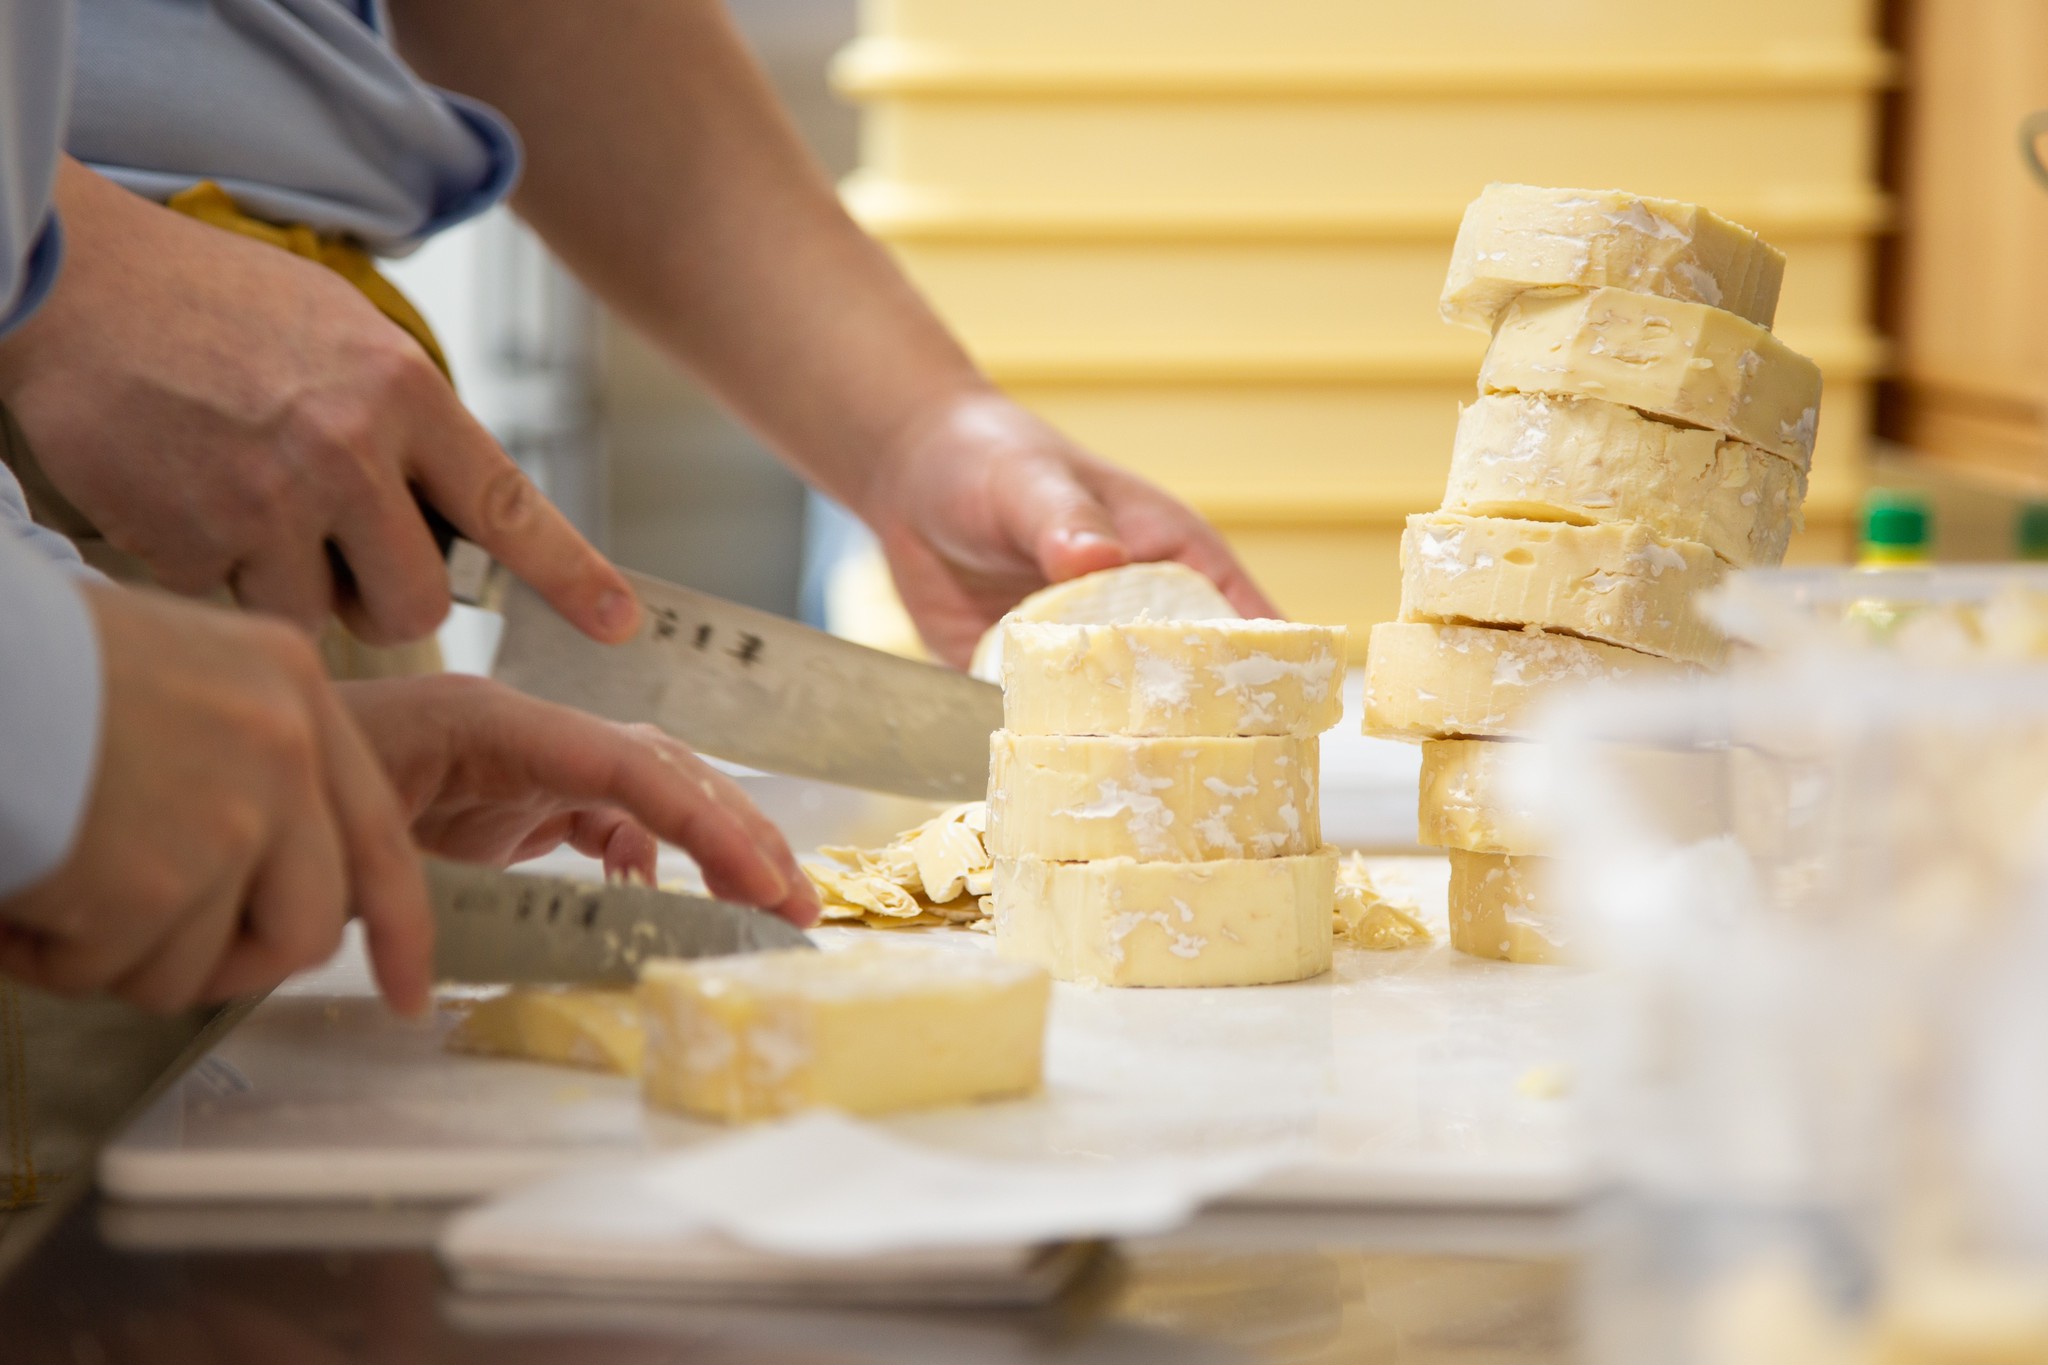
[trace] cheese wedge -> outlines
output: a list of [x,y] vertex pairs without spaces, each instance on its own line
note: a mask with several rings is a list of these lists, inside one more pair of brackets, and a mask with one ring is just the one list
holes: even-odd
[[1723,562],[1702,546],[1688,541],[1663,539],[1638,524],[1597,523],[1589,526],[1437,513],[1410,516],[1402,542],[1403,620],[1542,627],[1684,661],[1712,665],[1723,659],[1728,644],[1721,632],[1693,609],[1693,597],[1717,584],[1725,574]]
[[1449,935],[1452,946],[1467,955],[1517,963],[1548,964],[1568,959],[1566,939],[1547,882],[1550,875],[1549,859],[1514,857],[1452,849],[1448,854],[1450,863],[1449,904]]
[[1461,736],[1508,736],[1524,729],[1538,709],[1569,691],[1607,681],[1684,676],[1692,670],[1683,664],[1603,643],[1550,633],[1406,622],[1376,624],[1370,632],[1365,684],[1365,733],[1377,736],[1409,740]]
[[1190,861],[1306,855],[1320,848],[1318,741],[1312,738],[1266,736],[1169,738],[1021,736],[998,730],[992,738],[987,848],[995,858],[1036,857],[1058,862],[1120,857],[1151,861]]
[[448,1050],[612,1071],[628,1076],[639,1075],[644,1047],[644,1034],[635,993],[630,989],[518,987],[479,1002],[473,1006],[446,1038]]
[[642,1086],[647,1103],[701,1117],[731,1121],[765,1118],[816,1106],[877,1113],[1030,1094],[1040,1087],[1049,980],[1038,968],[985,954],[878,944],[831,952],[793,950],[690,960],[662,959],[643,966],[639,993],[648,1036]]
[[1127,565],[1090,574],[1046,587],[1026,597],[981,637],[971,657],[969,673],[989,683],[1002,681],[1003,627],[1014,621],[1074,624],[1111,624],[1142,621],[1187,621],[1235,619],[1241,615],[1206,576],[1178,562],[1156,562]]
[[1062,980],[1114,986],[1195,987],[1245,986],[1299,980],[1328,970],[1332,956],[1336,852],[1325,848],[1305,856],[1199,862],[1150,862],[1115,858],[1075,864],[1030,857],[999,859],[995,871],[994,924],[998,948],[1005,956],[1037,964]]
[[1782,561],[1790,536],[1802,526],[1806,479],[1798,464],[1716,433],[1647,418],[1630,408],[1597,399],[1536,394],[1485,395],[1461,412],[1443,508],[1465,514],[1580,523],[1639,522],[1663,538],[1697,541],[1737,568],[1772,567]]
[[1418,811],[1419,842],[1427,846],[1500,854],[1538,854],[1548,850],[1546,817],[1540,806],[1523,799],[1510,768],[1518,759],[1527,758],[1527,746],[1488,740],[1450,739],[1423,742]]
[[1660,417],[1713,430],[1810,468],[1822,388],[1819,368],[1759,326],[1722,309],[1608,288],[1560,295],[1523,295],[1504,312],[1480,370],[1480,392],[1575,394],[1629,406]]
[[1522,293],[1545,288],[1606,286],[1722,308],[1763,327],[1772,325],[1784,270],[1785,256],[1752,232],[1695,205],[1607,190],[1558,189],[1493,183],[1467,208],[1460,226],[1441,303],[1446,321],[1490,332],[1504,310]]
[[1262,620],[1074,625],[1017,622],[1008,625],[1003,653],[1006,729],[1020,734],[1174,736],[1311,735],[1329,729],[1342,717],[1343,628]]

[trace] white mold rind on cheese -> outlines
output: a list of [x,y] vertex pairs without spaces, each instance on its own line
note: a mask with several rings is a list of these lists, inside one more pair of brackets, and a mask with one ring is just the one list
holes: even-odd
[[1648,418],[1628,407],[1593,398],[1538,394],[1483,395],[1461,413],[1442,507],[1465,514],[1579,523],[1639,522],[1663,537],[1701,543],[1738,568],[1770,567],[1781,563],[1790,537],[1801,525],[1807,477],[1795,462],[1713,432]]
[[1332,955],[1336,852],[1326,848],[1305,856],[1185,863],[1149,862],[1118,858],[1076,864],[1028,857],[997,860],[993,914],[998,948],[1003,955],[1037,964],[1062,980],[1111,986],[1204,987],[1255,985],[1300,980],[1328,970]]
[[877,1113],[1030,1094],[1040,1087],[1049,980],[1038,968],[988,955],[873,945],[838,951],[791,950],[692,960],[657,960],[643,966],[639,992],[647,1033],[642,1089],[650,1105],[729,1122],[770,1117],[816,1106]]
[[1573,690],[1612,680],[1681,677],[1692,670],[1679,663],[1608,644],[1550,633],[1410,622],[1375,624],[1369,637],[1365,687],[1365,733],[1384,737],[1410,740],[1461,736],[1508,736],[1525,729],[1538,708]]
[[1440,307],[1446,321],[1489,332],[1514,299],[1530,291],[1557,287],[1611,287],[1725,309],[1765,328],[1772,324],[1785,266],[1784,256],[1749,230],[1694,205],[1608,190],[1561,189],[1494,183],[1469,205],[1461,222]]
[[1623,523],[1572,524],[1434,513],[1410,516],[1402,541],[1403,620],[1541,628],[1573,634],[1691,663],[1717,665],[1726,654],[1726,638],[1693,608],[1693,597],[1717,584],[1725,574],[1723,562],[1701,544],[1659,537],[1643,526]]
[[1426,846],[1501,854],[1540,854],[1548,851],[1546,818],[1540,806],[1523,798],[1527,795],[1510,768],[1518,760],[1527,758],[1529,746],[1491,740],[1449,739],[1425,741],[1422,745],[1418,811],[1418,840]]
[[1454,849],[1448,851],[1450,866],[1449,901],[1449,936],[1453,947],[1467,955],[1517,963],[1546,964],[1569,961],[1569,945],[1550,883],[1552,865],[1549,859],[1505,856]]
[[1007,628],[1002,660],[1006,729],[1020,734],[1169,736],[1312,735],[1327,730],[1341,718],[1345,631],[1341,628],[1260,619],[1240,622],[1154,622],[1102,626],[1012,622]]
[[1071,861],[1119,857],[1156,861],[1194,861],[1305,855],[1321,847],[1318,795],[1319,749],[1315,738],[1275,736],[1231,737],[1090,737],[1017,735],[998,730],[992,737],[987,842],[992,856]]
[[1660,417],[1713,430],[1810,468],[1823,384],[1818,366],[1755,324],[1718,308],[1611,289],[1553,295],[1523,295],[1503,314],[1480,370],[1480,392],[1575,394],[1629,406]]

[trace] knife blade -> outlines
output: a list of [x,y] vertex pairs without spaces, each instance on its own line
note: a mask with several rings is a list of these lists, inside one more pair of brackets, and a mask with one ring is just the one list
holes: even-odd
[[493,676],[518,690],[618,721],[649,722],[706,753],[759,769],[914,797],[957,801],[981,799],[986,789],[990,734],[1002,724],[1001,689],[944,668],[889,655],[767,613],[629,571],[625,574],[646,610],[636,637],[621,645],[600,645],[573,628],[527,585],[509,580],[498,595],[504,624]]
[[428,858],[425,871],[436,923],[435,979],[466,983],[541,983],[632,984],[639,964],[651,958],[716,956],[775,949],[815,947],[803,932],[768,912],[723,901],[628,884],[601,884],[501,870]]

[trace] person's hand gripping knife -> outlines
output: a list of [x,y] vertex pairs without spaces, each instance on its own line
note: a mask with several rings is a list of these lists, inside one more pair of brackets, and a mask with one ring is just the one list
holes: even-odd
[[713,893],[769,908],[801,925],[816,919],[817,900],[780,836],[732,784],[675,741],[535,701],[481,680],[447,677],[336,687],[324,678],[314,646],[292,627],[131,589],[85,586],[101,647],[104,707],[98,765],[75,843],[55,871],[0,904],[0,970],[30,985],[68,996],[105,992],[157,1012],[262,992],[332,954],[349,917],[362,919],[379,988],[399,1011],[423,1009],[431,982],[433,928],[417,851],[501,864],[568,842],[620,873],[652,876],[655,838],[675,841],[699,860]]

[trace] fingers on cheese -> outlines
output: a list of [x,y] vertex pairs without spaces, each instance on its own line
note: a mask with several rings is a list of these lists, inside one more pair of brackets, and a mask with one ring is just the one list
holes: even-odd
[[1491,740],[1448,739],[1423,742],[1418,811],[1419,839],[1424,845],[1496,854],[1538,854],[1548,850],[1543,811],[1525,798],[1510,769],[1517,760],[1527,756],[1526,746]]
[[451,1050],[611,1071],[632,1077],[640,1074],[644,1037],[635,993],[630,989],[518,987],[475,1004],[448,1036],[446,1045]]
[[1321,849],[1316,739],[1280,736],[1151,738],[1014,735],[1001,730],[992,736],[988,847],[996,859],[1022,857],[1069,861],[1109,858],[1174,861],[1305,855]]
[[1634,409],[1591,398],[1536,393],[1482,396],[1461,413],[1443,505],[1446,510],[1494,517],[1590,523],[1637,522],[1666,538],[1696,541],[1736,567],[1768,567],[1780,563],[1791,535],[1800,525],[1807,478],[1797,463],[1716,433],[1646,418]]
[[1715,665],[1726,654],[1726,638],[1692,608],[1694,595],[1717,584],[1725,572],[1720,560],[1699,544],[1661,538],[1645,527],[1629,523],[1600,523],[1589,526],[1437,513],[1411,516],[1402,540],[1403,616],[1409,620],[1533,627],[1573,634],[1687,662]]
[[1524,294],[1502,316],[1479,373],[1482,393],[1573,393],[1631,407],[1668,419],[1706,428],[1810,467],[1822,388],[1819,367],[1761,327],[1722,309],[1608,288],[1557,295]]
[[1200,862],[1153,862],[1113,858],[1087,862],[1061,862],[1035,857],[1002,858],[995,865],[995,935],[1001,953],[1044,965],[1061,980],[1116,986],[1194,987],[1255,985],[1304,979],[1327,970],[1331,963],[1337,855],[1323,849],[1309,855]]
[[1459,230],[1440,308],[1449,322],[1489,332],[1514,299],[1531,290],[1562,287],[1611,287],[1721,308],[1766,328],[1773,323],[1785,258],[1754,233],[1697,206],[1619,192],[1493,184],[1467,208]]
[[980,637],[972,656],[969,673],[983,681],[1000,682],[1003,675],[1004,626],[1012,621],[1079,624],[1148,621],[1195,621],[1239,618],[1240,614],[1206,576],[1183,564],[1169,561],[1132,564],[1093,573],[1046,587],[1028,596]]
[[709,959],[653,961],[643,967],[639,992],[648,1035],[642,1085],[648,1103],[695,1116],[732,1121],[772,1117],[815,1106],[874,1113],[1025,1095],[1040,1089],[1049,979],[1040,968],[979,953],[876,947],[830,952],[794,950]]
[[1449,905],[1449,936],[1453,947],[1466,955],[1519,963],[1547,964],[1568,961],[1567,942],[1549,884],[1551,864],[1548,859],[1494,854],[1453,849],[1448,852],[1450,864]]
[[1018,734],[1170,736],[1315,735],[1341,719],[1344,631],[1334,627],[1261,620],[1220,622],[1146,622],[1109,625],[1075,625],[1015,622],[1008,626],[1002,657],[1006,729]]

